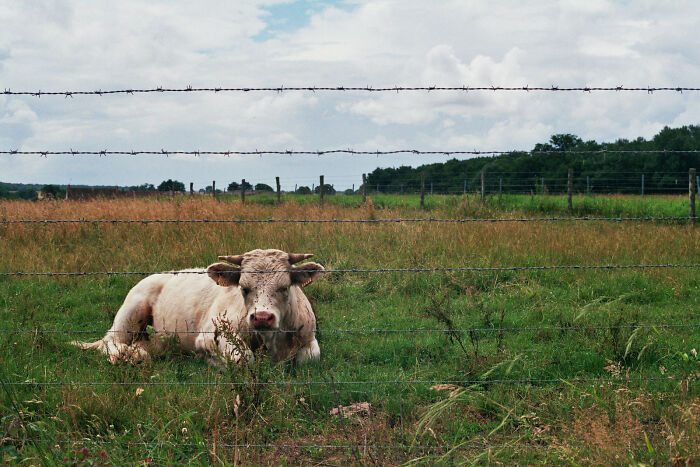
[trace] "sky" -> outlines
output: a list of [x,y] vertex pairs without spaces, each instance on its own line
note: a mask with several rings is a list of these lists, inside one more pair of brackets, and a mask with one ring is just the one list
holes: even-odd
[[[700,48],[695,37],[700,29],[700,2],[677,0],[634,1],[578,0],[547,1],[301,0],[176,1],[0,0],[0,89],[35,91],[117,89],[162,87],[361,86],[659,86],[700,86]],[[558,133],[574,133],[585,140],[612,141],[621,138],[651,137],[665,126],[700,124],[700,93],[601,93],[409,92],[194,93],[61,97],[0,95],[0,150],[77,151],[183,150],[187,151],[322,150],[526,150]],[[0,155],[0,181],[49,184],[135,185],[173,178],[202,189],[216,179],[218,188],[242,179],[274,186],[275,176],[280,176],[283,189],[316,183],[321,174],[339,190],[361,184],[361,175],[377,168],[445,161],[445,156],[93,156],[56,156]]]

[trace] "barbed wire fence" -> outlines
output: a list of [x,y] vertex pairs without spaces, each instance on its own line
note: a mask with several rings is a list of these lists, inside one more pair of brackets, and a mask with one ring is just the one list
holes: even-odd
[[163,87],[102,90],[81,90],[47,91],[38,90],[30,91],[16,91],[6,88],[0,94],[18,96],[30,96],[34,97],[49,96],[62,96],[67,97],[82,96],[129,95],[159,93],[238,93],[271,92],[281,93],[288,92],[365,92],[369,93],[430,92],[506,92],[581,92],[585,93],[602,92],[639,92],[649,94],[657,92],[674,92],[679,93],[700,91],[699,87],[668,86],[664,87],[648,86],[644,87],[608,86],[589,86],[567,87],[554,85],[546,86],[475,86],[464,85],[460,86],[408,86],[375,87],[369,86],[360,87],[350,86],[288,86],[258,87],[194,87],[190,85],[185,87],[175,88]]
[[[242,382],[220,381],[36,381],[30,378],[23,381],[4,381],[3,385],[29,388],[117,386],[193,386],[216,387],[291,386],[330,386],[427,385],[450,384],[472,387],[491,385],[534,385],[588,383],[624,384],[634,382],[663,382],[696,381],[698,376],[668,375],[669,376],[544,378],[402,379],[370,380],[246,381]],[[46,96],[130,95],[151,93],[290,92],[463,92],[643,92],[649,94],[656,92],[697,92],[700,88],[688,87],[528,87],[468,87],[343,87],[232,87],[200,88],[188,86],[184,88],[156,88],[85,91],[13,91],[6,88],[0,95],[41,97]],[[434,218],[354,219],[1,219],[0,224],[10,225],[111,224],[178,224],[237,223],[241,224],[312,223],[342,223],[375,224],[398,223],[439,223],[452,224],[508,222],[605,221],[644,221],[659,222],[692,221],[695,217],[693,211],[688,217],[572,217],[440,219]],[[513,152],[525,152],[533,154],[554,154],[700,153],[700,150],[667,151],[663,150],[622,151],[618,150],[574,151],[423,151],[418,150],[358,151],[347,149],[316,151],[168,151],[71,151],[0,151],[3,155],[99,155],[223,155],[385,155],[399,154],[428,155],[495,155]],[[448,267],[350,268],[328,269],[326,273],[383,273],[500,272],[540,271],[689,269],[700,268],[700,264],[609,264],[605,265],[562,265],[483,267],[472,266]],[[603,330],[670,329],[698,329],[700,323],[661,323],[655,324],[580,326],[534,326],[448,329],[318,329],[317,334],[407,334],[508,333],[541,331],[568,332]],[[355,449],[362,448],[411,451],[450,451],[455,449],[542,448],[538,445],[494,444],[427,445],[357,444],[286,444],[214,443],[223,448],[299,449]],[[49,277],[126,276],[161,274],[206,274],[207,271],[60,271],[53,272],[20,271],[16,272],[0,272],[0,277]],[[2,328],[0,334],[76,334],[133,332],[122,330],[76,329],[17,329]],[[212,443],[178,443],[137,441],[129,444],[152,447],[183,446],[210,448]],[[59,444],[109,444],[116,440],[64,440],[24,438],[36,442]],[[245,270],[241,272],[253,274],[274,274],[304,271],[303,270]],[[170,334],[215,332],[204,330],[184,331],[161,329],[153,332]]]

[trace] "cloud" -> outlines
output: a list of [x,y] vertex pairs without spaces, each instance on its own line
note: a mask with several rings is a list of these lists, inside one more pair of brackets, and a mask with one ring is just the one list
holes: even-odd
[[[40,90],[91,89],[168,86],[336,86],[457,85],[603,86],[694,85],[700,81],[700,49],[689,45],[687,32],[700,29],[700,5],[693,2],[531,1],[488,2],[445,0],[440,6],[416,0],[291,1],[197,2],[82,1],[7,2],[0,3],[0,88]],[[376,149],[409,148],[437,150],[529,148],[556,132],[574,133],[586,139],[605,140],[651,136],[663,126],[698,123],[700,98],[696,93],[681,94],[452,92],[359,93],[291,93],[167,94],[129,96],[12,98],[0,97],[0,144],[5,148],[52,150],[78,149],[215,150],[313,150],[339,148]],[[153,158],[0,158],[2,181],[133,184],[177,177],[203,187],[219,176],[219,183],[241,178],[269,183],[282,174],[283,184],[301,180],[309,183],[322,173],[348,185],[376,167],[427,162],[438,158],[394,157],[284,157],[198,158],[157,156]]]

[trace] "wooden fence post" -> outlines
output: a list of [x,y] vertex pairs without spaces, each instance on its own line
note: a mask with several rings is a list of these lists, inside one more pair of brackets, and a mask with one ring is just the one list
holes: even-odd
[[362,199],[363,205],[366,204],[366,187],[367,185],[366,174],[363,173],[362,176]]
[[690,168],[689,173],[689,223],[695,223],[695,216],[696,212],[695,207],[695,202],[696,180],[696,168]]
[[246,183],[245,179],[242,179],[241,190],[241,202],[244,203],[245,203],[245,189]]
[[216,191],[216,187],[215,182],[214,180],[212,183],[212,195],[214,199],[217,199]]
[[425,173],[421,171],[421,175],[420,196],[420,208],[424,210],[424,206],[425,186]]
[[324,191],[324,176],[320,174],[319,196],[320,194],[319,201],[319,202],[321,206],[323,205]]
[[481,200],[484,201],[485,199],[485,171],[482,170],[481,175]]
[[190,190],[190,196],[193,196],[193,182],[190,182],[190,187],[189,192]]
[[464,180],[463,183],[463,195],[466,195],[467,187],[467,180]]
[[66,189],[65,200],[68,200],[69,199],[70,185],[71,184],[68,184]]
[[568,212],[570,216],[573,215],[572,195],[573,193],[573,169],[569,167],[568,172],[567,195],[567,200]]
[[280,203],[281,201],[281,193],[280,178],[278,175],[276,178],[277,202]]
[[645,176],[643,173],[641,176],[641,197],[644,198],[645,192]]

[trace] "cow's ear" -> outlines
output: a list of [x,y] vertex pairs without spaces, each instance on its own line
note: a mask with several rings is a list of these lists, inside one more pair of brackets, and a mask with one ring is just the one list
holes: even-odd
[[308,262],[297,266],[293,266],[290,274],[292,282],[292,284],[304,287],[319,278],[322,273],[325,269],[320,264],[313,262]]
[[207,273],[210,278],[220,286],[233,286],[238,284],[240,276],[240,268],[231,265],[226,263],[214,263],[207,267]]

